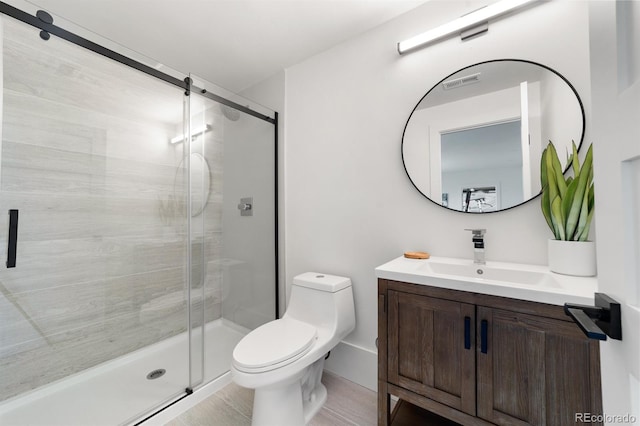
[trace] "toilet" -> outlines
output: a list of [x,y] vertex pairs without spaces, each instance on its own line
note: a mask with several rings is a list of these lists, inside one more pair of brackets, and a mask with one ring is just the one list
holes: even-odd
[[243,387],[255,389],[252,420],[252,426],[303,426],[311,420],[327,399],[327,391],[321,381],[325,358],[334,347],[355,328],[355,314],[351,280],[348,278],[313,272],[309,272],[296,276],[293,280],[288,308],[282,318],[265,324],[248,333],[236,346],[233,352],[231,373],[233,381]]

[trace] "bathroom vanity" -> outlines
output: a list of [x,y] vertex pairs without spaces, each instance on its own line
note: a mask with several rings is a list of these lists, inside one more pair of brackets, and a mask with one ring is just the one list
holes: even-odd
[[489,262],[485,265],[475,265],[469,260],[441,258],[414,260],[401,257],[375,269],[378,280],[378,425],[396,424],[403,416],[390,414],[390,394],[402,400],[398,407],[413,405],[462,425],[574,425],[576,413],[602,413],[600,377],[599,345],[597,341],[588,339],[563,311],[564,302],[592,305],[596,282],[595,278],[566,277],[551,273],[544,267]]

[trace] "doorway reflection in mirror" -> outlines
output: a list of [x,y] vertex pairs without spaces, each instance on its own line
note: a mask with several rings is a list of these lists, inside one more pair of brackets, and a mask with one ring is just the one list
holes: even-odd
[[[577,93],[569,81],[552,69],[530,61],[505,59],[488,61],[466,67],[445,77],[422,97],[407,120],[402,139],[402,158],[407,175],[416,189],[435,203],[450,209],[465,212],[486,212],[503,210],[517,206],[537,196],[540,192],[539,164],[543,148],[550,140],[563,142],[558,152],[570,151],[572,140],[579,144],[584,137],[584,109]],[[496,185],[497,204],[476,206],[468,204],[463,208],[463,188],[489,187]],[[466,82],[472,80],[474,84],[457,84]],[[442,194],[448,194],[446,202]]]

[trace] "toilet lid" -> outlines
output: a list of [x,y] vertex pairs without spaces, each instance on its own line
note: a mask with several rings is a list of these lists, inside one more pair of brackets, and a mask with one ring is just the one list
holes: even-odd
[[233,352],[233,359],[235,366],[244,369],[262,369],[269,366],[274,366],[288,360],[294,361],[297,357],[310,349],[317,337],[317,329],[309,324],[289,318],[285,318],[269,322],[250,332],[237,344]]

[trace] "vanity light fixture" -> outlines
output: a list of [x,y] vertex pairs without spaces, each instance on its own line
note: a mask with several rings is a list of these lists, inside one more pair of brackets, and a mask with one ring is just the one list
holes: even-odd
[[524,6],[536,0],[502,0],[470,13],[450,22],[418,35],[397,44],[399,55],[420,47],[424,45],[443,38],[452,34],[460,32],[485,23],[490,19],[497,17],[513,10]]
[[[208,131],[211,130],[211,127],[208,123],[207,125],[196,127],[192,132],[192,137],[194,137],[198,135],[199,134],[203,134]],[[169,140],[172,145],[180,142],[183,142],[185,138],[185,134],[181,134]]]

